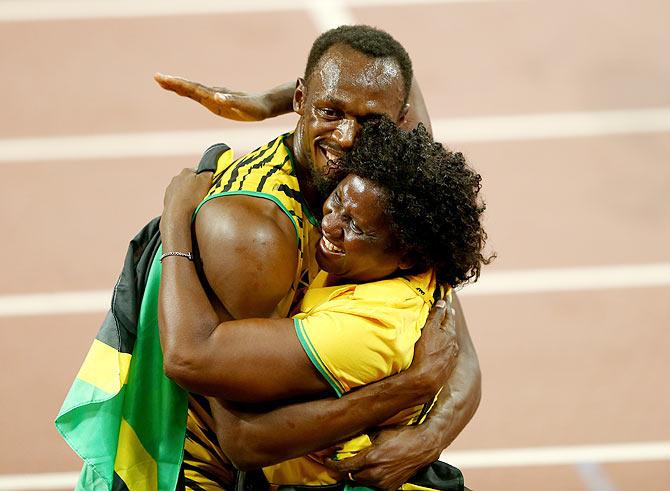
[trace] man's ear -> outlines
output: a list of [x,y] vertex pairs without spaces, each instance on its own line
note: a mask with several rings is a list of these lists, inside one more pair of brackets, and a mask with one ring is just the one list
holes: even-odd
[[305,82],[303,78],[298,78],[296,82],[296,87],[294,92],[293,101],[293,111],[302,116],[304,111],[304,104],[306,95],[306,91]]
[[405,118],[407,115],[410,107],[410,103],[405,103],[401,109],[400,112],[398,120],[398,125],[400,125],[404,122]]

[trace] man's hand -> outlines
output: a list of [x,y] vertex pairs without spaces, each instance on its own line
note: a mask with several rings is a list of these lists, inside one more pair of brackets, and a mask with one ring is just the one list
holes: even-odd
[[233,91],[223,87],[210,87],[179,77],[156,73],[153,77],[162,88],[176,93],[181,96],[187,97],[201,104],[215,114],[228,119],[239,121],[260,121],[273,116],[273,108],[269,94],[251,94],[237,91]]
[[455,366],[459,348],[457,342],[454,310],[451,303],[451,299],[449,295],[446,299],[438,300],[432,309],[424,327],[420,338],[415,345],[412,366],[401,376],[409,378],[406,383],[415,384],[425,388],[428,399],[433,397],[441,388]]
[[338,461],[324,458],[324,465],[349,477],[358,483],[387,490],[396,490],[413,476],[422,468],[438,459],[441,451],[435,450],[433,445],[426,445],[426,439],[431,436],[419,426],[413,427],[383,430],[374,438],[372,446],[362,450],[352,457]]

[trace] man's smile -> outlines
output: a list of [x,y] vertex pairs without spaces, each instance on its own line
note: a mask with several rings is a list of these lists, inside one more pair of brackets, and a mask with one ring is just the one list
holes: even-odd
[[318,144],[319,151],[324,155],[325,159],[329,163],[329,167],[336,167],[334,165],[329,162],[335,162],[342,156],[344,152],[340,148],[335,146],[331,144],[324,144],[323,142],[319,142]]

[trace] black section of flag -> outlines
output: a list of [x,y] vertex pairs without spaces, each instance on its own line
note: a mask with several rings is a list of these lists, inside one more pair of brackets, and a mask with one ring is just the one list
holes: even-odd
[[157,217],[147,224],[130,242],[124,263],[123,269],[114,288],[110,310],[105,318],[96,338],[100,341],[114,348],[123,353],[132,353],[137,335],[138,318],[150,268],[157,250],[161,244],[160,240],[159,225],[160,217]]

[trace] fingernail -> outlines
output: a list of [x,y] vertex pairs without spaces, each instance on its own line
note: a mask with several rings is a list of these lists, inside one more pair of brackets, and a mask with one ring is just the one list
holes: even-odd
[[223,100],[227,100],[231,97],[229,96],[231,95],[227,94],[216,93],[215,96],[216,99]]
[[447,304],[446,304],[445,300],[441,299],[439,299],[435,304],[436,307],[441,309],[445,308]]

